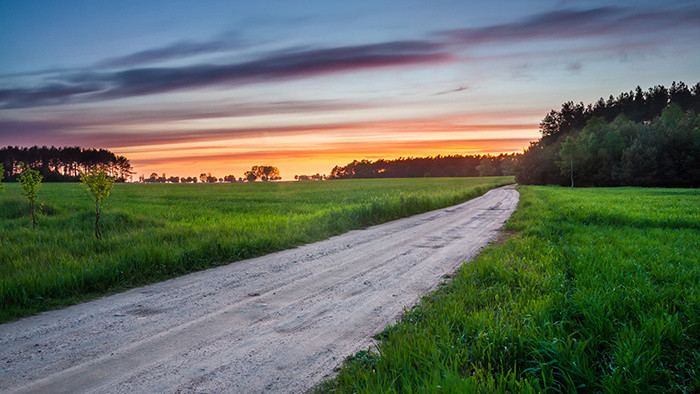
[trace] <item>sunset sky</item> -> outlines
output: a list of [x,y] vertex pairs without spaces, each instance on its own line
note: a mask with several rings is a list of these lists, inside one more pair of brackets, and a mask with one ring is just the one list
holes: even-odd
[[331,168],[354,160],[447,154],[518,152],[539,136],[538,123],[547,112],[567,100],[591,102],[603,96],[680,80],[692,85],[700,80],[700,3],[696,1],[341,1],[52,1],[0,0],[0,145],[41,145],[103,147],[130,158],[138,175],[153,172],[192,177],[204,172],[240,176],[253,165],[276,165],[286,180],[297,174],[329,173]]

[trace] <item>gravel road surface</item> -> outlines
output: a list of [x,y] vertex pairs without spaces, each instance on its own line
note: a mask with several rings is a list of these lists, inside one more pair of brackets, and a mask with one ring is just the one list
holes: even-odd
[[428,292],[498,235],[498,230],[514,210],[519,196],[512,185],[492,190],[480,197],[461,204],[337,236],[324,241],[192,274],[56,311],[52,311],[0,326],[0,391],[56,393],[91,392],[100,393],[139,392],[304,392],[332,372],[346,356],[370,346],[372,337]]

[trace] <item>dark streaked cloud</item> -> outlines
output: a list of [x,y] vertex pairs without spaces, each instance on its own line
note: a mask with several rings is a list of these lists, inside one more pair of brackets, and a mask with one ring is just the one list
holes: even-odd
[[[582,10],[564,9],[537,14],[514,22],[481,27],[445,31],[429,39],[387,42],[374,44],[314,49],[289,49],[265,55],[249,61],[223,64],[198,64],[176,67],[135,67],[153,63],[230,50],[238,45],[235,37],[224,35],[205,42],[185,41],[105,60],[85,70],[50,70],[52,74],[36,86],[12,86],[0,89],[0,109],[21,108],[121,98],[216,86],[230,86],[286,79],[301,78],[324,74],[382,67],[436,63],[458,60],[452,52],[460,47],[488,43],[511,43],[525,40],[564,39],[607,36],[616,38],[615,42],[596,43],[596,48],[607,51],[625,50],[632,45],[638,47],[663,45],[668,40],[658,38],[668,33],[678,33],[678,29],[692,29],[691,36],[700,32],[700,8],[691,6],[678,8],[638,9],[618,7],[605,7]],[[587,48],[555,48],[549,56],[591,50]],[[488,58],[464,58],[463,61],[494,60],[499,56]],[[445,94],[462,90],[456,89],[435,94]],[[107,69],[124,67],[128,69],[113,71]],[[522,56],[532,56],[532,52],[528,51]],[[509,54],[504,57],[514,57],[520,54]],[[637,37],[632,42],[628,37]]]
[[566,68],[570,71],[573,72],[580,72],[582,68],[582,63],[580,62],[571,62],[573,63],[569,63]]
[[515,22],[476,28],[459,29],[443,32],[443,36],[456,43],[467,44],[476,44],[494,42],[513,42],[536,39],[555,39],[615,35],[648,33],[651,25],[656,34],[663,30],[688,27],[697,28],[700,24],[700,8],[680,9],[662,9],[651,11],[637,11],[629,8],[613,7],[601,7],[587,10],[565,9],[541,13]]
[[99,68],[113,68],[138,66],[166,61],[180,59],[200,55],[216,53],[235,49],[241,46],[240,43],[223,40],[215,40],[206,42],[198,42],[184,41],[171,44],[163,47],[140,51],[127,55],[103,60],[96,65]]
[[71,72],[75,72],[79,69],[73,68],[64,68],[56,67],[54,68],[49,68],[29,71],[23,72],[7,73],[7,74],[0,73],[0,80],[5,79],[10,79],[20,77],[47,76],[54,74],[58,74]]
[[[0,141],[3,141],[3,145],[18,145],[22,146],[37,145],[65,145],[63,136],[66,131],[75,129],[76,122],[55,120],[47,121],[19,120],[10,120],[0,119]],[[83,143],[84,139],[76,139],[75,143]],[[88,142],[92,145],[92,140]]]
[[21,120],[0,118],[0,137],[5,137],[8,141],[12,139],[17,140],[27,136],[56,135],[66,134],[79,129],[86,130],[98,126],[119,126],[126,127],[157,123],[173,122],[191,120],[228,118],[264,115],[305,113],[312,113],[377,108],[369,102],[363,103],[335,100],[301,100],[297,101],[253,102],[237,102],[224,104],[202,103],[201,107],[193,106],[185,108],[170,108],[133,111],[123,111],[84,113],[72,111],[62,114],[54,115],[50,120]]
[[440,91],[436,93],[433,94],[433,96],[443,95],[446,94],[459,92],[463,91],[468,90],[468,87],[466,86],[459,86],[459,87],[451,89]]
[[92,70],[122,68],[142,66],[169,61],[191,58],[197,56],[224,52],[244,48],[247,44],[240,38],[238,33],[230,31],[219,35],[207,41],[196,42],[187,40],[176,42],[160,47],[147,49],[124,55],[107,58],[92,65],[78,68],[66,68],[56,67],[16,73],[0,74],[0,79],[20,77],[43,76],[72,73],[85,72]]
[[537,138],[504,138],[502,139],[471,139],[449,140],[436,140],[390,141],[380,145],[370,142],[338,142],[325,144],[318,146],[282,150],[276,149],[262,149],[258,151],[220,154],[209,154],[181,156],[177,155],[152,159],[134,159],[131,163],[139,166],[160,165],[164,163],[173,164],[177,162],[212,162],[247,161],[265,159],[273,160],[286,159],[309,159],[317,156],[340,155],[361,151],[355,158],[377,155],[383,158],[397,157],[407,150],[440,150],[446,148],[456,152],[475,145],[480,150],[485,146],[494,146],[503,147],[502,151],[517,151]]
[[381,67],[444,62],[451,59],[451,55],[443,51],[441,45],[426,41],[399,41],[376,44],[308,50],[279,54],[273,54],[248,62],[220,65],[203,64],[183,67],[139,68],[115,72],[95,72],[71,74],[54,77],[59,81],[35,88],[20,88],[0,90],[0,109],[29,107],[87,100],[94,100],[163,93],[177,90],[198,88],[219,84],[230,85],[291,78],[306,77],[331,73]]
[[211,142],[234,139],[267,136],[306,135],[316,133],[345,133],[349,130],[372,130],[379,133],[400,130],[403,135],[416,134],[424,135],[434,132],[445,132],[462,133],[509,130],[537,130],[538,123],[467,124],[457,123],[440,118],[421,118],[387,121],[364,121],[317,124],[309,124],[269,127],[235,127],[199,130],[195,129],[171,130],[166,123],[160,129],[147,132],[137,131],[128,131],[128,125],[112,133],[105,133],[99,129],[91,128],[98,124],[103,126],[111,124],[105,121],[93,123],[70,120],[44,121],[32,121],[0,120],[0,136],[10,145],[60,144],[92,146],[96,145],[108,148],[118,148],[179,143],[184,142]]
[[308,76],[360,69],[411,64],[443,62],[449,58],[449,54],[438,51],[439,45],[418,41],[403,41],[369,45],[344,47],[302,51],[289,54],[273,55],[248,62],[226,65],[199,65],[177,68],[162,68],[136,69],[120,72],[110,75],[105,79],[113,86],[101,94],[107,97],[121,97],[146,94],[153,94],[188,88],[195,88],[217,84],[230,84]]
[[449,37],[458,41],[472,44],[497,41],[508,41],[538,38],[558,38],[597,34],[601,34],[600,27],[609,25],[611,21],[623,14],[619,8],[606,7],[581,11],[575,10],[567,10],[553,11],[535,15],[516,22],[471,29],[460,29],[447,32]]
[[78,97],[83,94],[93,93],[101,88],[101,85],[90,82],[78,83],[56,82],[51,82],[42,86],[34,88],[20,88],[0,89],[0,109],[7,108],[18,108],[45,105],[51,105],[62,104],[68,101],[69,99]]

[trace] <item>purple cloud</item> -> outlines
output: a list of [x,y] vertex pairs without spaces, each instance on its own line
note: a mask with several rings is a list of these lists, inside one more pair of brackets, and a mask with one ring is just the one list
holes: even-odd
[[223,40],[215,40],[207,42],[195,42],[185,41],[179,42],[166,46],[137,52],[127,55],[103,60],[97,64],[97,68],[110,68],[129,67],[185,58],[194,56],[222,52],[242,47],[240,43]]
[[298,101],[252,102],[240,102],[224,104],[206,103],[199,108],[195,106],[177,109],[169,108],[126,112],[122,111],[107,112],[97,111],[87,114],[80,111],[72,111],[49,120],[21,120],[0,118],[0,136],[13,143],[19,143],[23,137],[38,136],[42,134],[67,135],[78,129],[88,129],[95,126],[116,125],[126,126],[185,120],[210,119],[272,114],[284,114],[335,111],[374,108],[377,107],[367,102],[360,103],[335,100],[300,100]]
[[187,41],[181,41],[160,47],[144,50],[121,56],[112,57],[98,62],[90,66],[77,68],[63,68],[57,67],[24,72],[4,74],[0,73],[0,79],[20,77],[42,76],[82,72],[86,72],[96,69],[109,69],[142,66],[172,60],[184,59],[196,56],[224,52],[242,48],[246,45],[236,32],[226,32],[208,41],[199,42]]
[[554,39],[588,37],[621,34],[631,34],[648,33],[651,25],[657,34],[663,30],[688,27],[697,28],[700,24],[700,9],[695,8],[679,10],[665,10],[636,12],[628,8],[610,7],[602,7],[584,10],[565,9],[538,14],[515,22],[478,28],[458,29],[445,32],[441,34],[454,43],[465,44],[477,44],[493,42],[513,42],[536,39]]
[[[193,129],[169,131],[167,124],[161,129],[148,132],[136,131],[128,131],[128,126],[117,133],[105,133],[99,130],[91,130],[90,126],[97,123],[79,120],[51,121],[17,121],[0,119],[0,137],[10,145],[65,145],[98,146],[117,149],[127,147],[180,142],[200,142],[249,137],[258,137],[264,134],[277,136],[313,133],[317,132],[346,133],[348,129],[359,128],[371,128],[379,130],[390,125],[379,122],[355,121],[320,124],[306,124],[290,126],[230,128],[199,130]],[[438,131],[459,133],[472,132],[481,132],[491,130],[537,130],[537,124],[515,123],[493,124],[441,124]],[[415,121],[433,123],[440,122],[440,119],[431,118],[427,119],[411,119],[403,121],[411,125]],[[415,128],[405,127],[405,133],[417,132],[421,135],[429,131],[421,127]],[[103,126],[107,123],[98,123]],[[75,133],[79,128],[81,132]]]
[[[299,49],[276,52],[245,62],[222,64],[199,64],[177,67],[137,67],[116,71],[96,71],[108,67],[126,67],[229,50],[235,44],[234,40],[224,37],[206,42],[182,42],[105,60],[89,71],[55,71],[47,82],[35,87],[15,87],[0,89],[0,109],[19,108],[112,99],[221,85],[228,86],[298,78],[364,69],[438,63],[457,60],[452,52],[461,46],[488,43],[509,43],[527,40],[597,37],[610,37],[619,38],[611,48],[610,43],[597,44],[596,49],[623,50],[632,45],[659,45],[670,40],[669,35],[683,29],[700,33],[700,8],[694,7],[657,9],[652,11],[615,7],[603,7],[586,10],[563,9],[539,14],[517,21],[478,28],[459,29],[443,32],[430,39],[398,41],[364,45],[315,49]],[[552,56],[581,51],[588,48],[554,49]],[[470,62],[484,59],[469,57]],[[635,37],[639,40],[630,41],[628,37]]]
[[77,97],[82,94],[93,93],[101,87],[93,83],[79,83],[54,82],[35,88],[20,88],[0,89],[0,109],[7,108],[17,108],[41,105],[53,105],[65,103],[71,98]]
[[121,97],[146,94],[151,94],[223,83],[247,83],[266,80],[308,76],[361,69],[412,64],[441,62],[449,59],[449,55],[438,51],[439,45],[418,41],[406,41],[369,45],[302,51],[289,54],[275,55],[244,63],[225,65],[199,65],[177,68],[164,68],[136,69],[112,74],[109,79],[113,86],[102,94],[108,97]]
[[217,84],[240,84],[273,80],[305,77],[370,68],[443,62],[451,59],[451,55],[441,50],[441,45],[425,41],[398,41],[377,44],[308,50],[270,55],[248,62],[220,65],[209,65],[203,64],[183,67],[139,68],[115,72],[95,72],[70,74],[53,78],[62,81],[35,88],[21,88],[0,90],[0,108],[17,108],[79,101],[116,98],[163,93],[176,90],[199,88]]

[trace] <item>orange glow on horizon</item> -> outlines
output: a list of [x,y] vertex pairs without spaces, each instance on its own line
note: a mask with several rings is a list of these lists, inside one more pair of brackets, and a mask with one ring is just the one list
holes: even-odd
[[220,178],[230,174],[240,177],[253,165],[274,165],[280,169],[283,180],[292,180],[295,175],[328,174],[335,165],[343,166],[354,160],[396,159],[400,157],[420,157],[457,154],[464,155],[514,153],[520,152],[534,139],[471,140],[441,141],[422,141],[398,143],[388,143],[372,146],[359,146],[354,149],[350,147],[329,147],[322,149],[284,150],[263,150],[241,154],[183,157],[165,157],[157,159],[131,159],[136,172],[134,181],[142,174],[147,177],[152,173],[180,176],[198,176],[202,173],[210,172]]
[[528,122],[531,112],[509,113],[497,112],[436,117],[333,124],[320,124],[274,128],[267,130],[201,130],[192,133],[192,139],[178,138],[168,141],[165,136],[150,143],[112,148],[116,153],[129,157],[136,172],[134,179],[141,175],[147,177],[152,173],[189,177],[210,172],[219,179],[230,174],[240,177],[254,165],[272,165],[279,168],[283,180],[291,180],[295,175],[328,174],[335,165],[343,166],[354,160],[396,159],[400,157],[420,157],[458,154],[463,155],[513,153],[520,152],[539,137],[538,124]]

